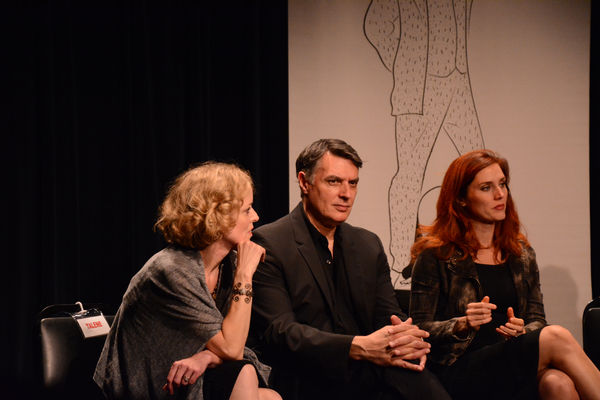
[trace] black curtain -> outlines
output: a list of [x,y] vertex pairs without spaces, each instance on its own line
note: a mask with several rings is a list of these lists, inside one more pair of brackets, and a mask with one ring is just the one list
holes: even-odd
[[196,1],[192,2],[26,1],[3,2],[0,6],[0,128],[2,132],[2,209],[6,218],[2,263],[2,317],[1,327],[2,398],[30,398],[39,374],[35,351],[35,322],[37,313],[46,306],[59,303],[98,302],[117,308],[129,281],[149,257],[165,245],[152,227],[169,181],[192,164],[208,160],[233,161],[251,171],[256,184],[255,207],[262,220],[256,225],[274,220],[288,212],[288,146],[287,1]]

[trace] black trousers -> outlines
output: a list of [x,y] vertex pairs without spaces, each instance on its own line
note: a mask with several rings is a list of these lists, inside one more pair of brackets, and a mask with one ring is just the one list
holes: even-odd
[[[289,397],[301,400],[341,399],[348,400],[447,400],[451,399],[435,375],[426,369],[421,372],[412,371],[403,368],[381,367],[365,362],[356,362],[351,365],[350,372],[346,380],[342,381],[320,376],[304,374],[296,387],[297,397],[293,395]],[[284,400],[288,398],[284,394]]]
[[435,375],[426,368],[421,372],[412,371],[401,368],[385,368],[383,373],[385,385],[379,398],[385,400],[397,399],[399,394],[406,400],[428,399],[443,400],[451,400],[451,398]]

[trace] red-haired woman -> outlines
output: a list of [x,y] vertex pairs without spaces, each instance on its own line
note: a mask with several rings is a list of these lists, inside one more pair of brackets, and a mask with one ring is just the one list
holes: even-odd
[[431,334],[427,340],[433,344],[427,366],[437,375],[454,400],[467,399],[534,399],[538,394],[541,399],[600,399],[600,373],[570,333],[564,328],[546,323],[535,254],[527,239],[520,231],[520,223],[509,188],[509,169],[507,161],[489,150],[477,150],[465,154],[452,162],[445,175],[437,204],[437,216],[432,226],[420,226],[420,235],[411,250],[415,263],[412,276],[410,315],[418,326]]

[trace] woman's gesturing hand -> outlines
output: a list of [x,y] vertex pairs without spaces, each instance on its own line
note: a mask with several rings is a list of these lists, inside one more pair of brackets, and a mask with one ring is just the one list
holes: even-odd
[[525,333],[524,328],[524,320],[519,318],[515,317],[513,308],[509,307],[507,310],[508,322],[504,325],[495,329],[501,335],[507,339],[513,338]]
[[466,320],[467,326],[470,330],[475,331],[479,330],[482,325],[489,323],[492,319],[492,311],[498,307],[494,304],[489,302],[489,296],[485,296],[481,302],[473,303],[468,304],[467,309],[466,316]]
[[498,307],[494,304],[489,302],[489,296],[485,296],[480,302],[469,303],[467,307],[466,316],[459,318],[456,324],[455,324],[453,333],[458,336],[465,337],[471,332],[479,330],[481,326],[492,321],[492,311]]

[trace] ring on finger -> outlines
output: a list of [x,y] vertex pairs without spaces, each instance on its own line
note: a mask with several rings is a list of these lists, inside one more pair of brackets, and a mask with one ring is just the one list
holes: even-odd
[[183,376],[182,378],[184,382],[188,383],[189,382],[189,378],[187,376]]

